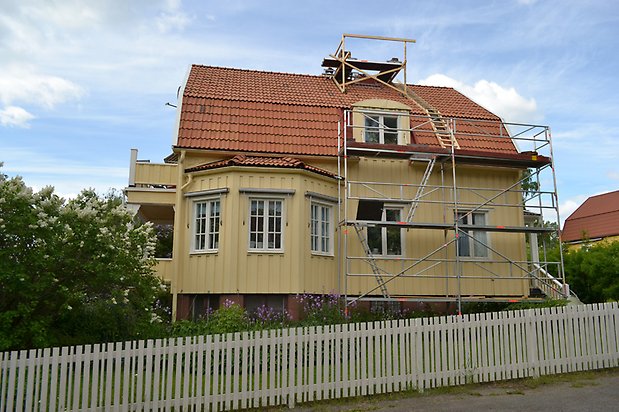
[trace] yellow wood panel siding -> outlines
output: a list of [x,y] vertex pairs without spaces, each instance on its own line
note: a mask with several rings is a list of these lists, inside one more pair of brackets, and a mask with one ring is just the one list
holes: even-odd
[[138,162],[136,165],[135,185],[176,185],[177,179],[177,166],[173,164],[165,164],[143,163]]
[[166,205],[175,205],[176,194],[174,190],[166,191],[147,191],[133,190],[133,188],[127,188],[125,192],[127,196],[127,203],[134,204],[143,204]]
[[[224,168],[196,175],[186,191],[192,192],[227,187],[231,191],[221,197],[220,249],[214,254],[190,255],[191,200],[184,197],[185,225],[181,228],[184,248],[183,276],[179,280],[180,289],[187,293],[328,293],[338,290],[338,264],[343,264],[343,256],[337,254],[338,236],[348,236],[350,255],[364,256],[353,228],[345,228],[333,238],[335,257],[314,255],[310,249],[310,201],[304,194],[308,191],[337,197],[337,182],[304,171],[264,169]],[[295,195],[268,195],[284,199],[284,253],[248,252],[248,228],[249,198],[262,196],[238,193],[240,188],[295,189]],[[377,195],[375,186],[354,188],[352,194],[363,197],[413,198],[426,163],[418,162],[410,165],[408,160],[363,159],[350,161],[349,180],[402,183],[410,186],[382,185]],[[528,293],[528,281],[520,279],[499,279],[490,272],[521,277],[522,271],[505,263],[484,263],[482,270],[477,262],[462,262],[460,290],[463,295],[488,295],[523,296]],[[454,263],[442,263],[432,268],[435,262],[426,261],[405,272],[412,277],[397,279],[387,284],[392,295],[436,296],[455,295],[458,291],[458,279],[444,279],[457,273]],[[478,204],[517,181],[518,171],[507,169],[475,167],[461,167],[457,172],[459,201]],[[405,259],[421,258],[454,238],[454,231],[404,229]],[[524,234],[488,233],[490,246],[511,259],[525,260]],[[449,186],[441,189],[427,189],[424,201],[448,201],[453,199],[451,169],[446,167],[442,180],[438,163],[428,184]],[[453,206],[422,202],[415,215],[414,221],[439,223],[453,220]],[[522,209],[488,205],[488,225],[522,226]],[[351,272],[371,274],[364,278],[348,277],[348,294],[364,294],[377,285],[368,265],[358,261],[351,265]],[[411,265],[415,261],[403,260],[382,263],[388,273],[397,273]],[[432,257],[454,260],[456,247],[452,244]],[[322,159],[310,164],[336,171],[336,159]],[[502,194],[496,201],[516,204],[519,200],[519,193]],[[348,219],[355,219],[357,204],[352,200],[349,204]],[[464,187],[491,187],[495,192],[465,191]],[[405,204],[401,215],[405,218],[409,205]],[[337,208],[334,204],[334,221],[337,216]],[[485,277],[481,279],[472,279],[465,276]]]
[[611,242],[619,241],[619,236],[611,236],[595,241],[589,241],[580,243],[572,244],[566,244],[568,250],[572,250],[576,251],[581,249],[581,248],[585,246],[602,244],[607,243],[613,243]]
[[[313,253],[311,250],[311,241],[310,237],[311,233],[310,221],[311,213],[311,198],[305,197],[303,200],[303,217],[301,221],[303,228],[303,234],[301,280],[302,292],[307,293],[341,293],[339,286],[337,277],[338,273],[338,239],[339,231],[337,227],[337,217],[338,219],[337,203],[331,203],[318,199],[313,200],[331,206],[333,231],[332,244],[333,256],[325,256]],[[304,188],[303,192],[310,192],[323,194],[335,198],[338,196],[337,183],[307,177],[303,179]]]
[[[302,222],[299,210],[299,203],[303,198],[300,185],[300,181],[296,173],[282,172],[283,173],[256,172],[251,174],[238,172],[238,187],[234,192],[238,193],[238,188],[267,189],[278,189],[295,190],[295,195],[271,194],[239,194],[239,201],[240,208],[237,220],[243,224],[237,226],[238,274],[238,287],[241,293],[293,293],[298,290],[301,260],[300,251],[302,240],[298,233],[303,233],[301,226]],[[255,198],[265,199],[272,198],[283,200],[283,252],[249,251],[248,239],[249,235],[249,218],[250,200]]]
[[156,273],[163,281],[173,283],[177,282],[174,275],[172,259],[158,258],[156,262],[154,269]]
[[[447,279],[439,277],[462,275],[459,288],[462,294],[479,295],[505,295],[522,296],[528,293],[528,281],[517,278],[523,276],[523,271],[513,264],[476,261],[463,262],[457,271],[454,263],[440,263],[434,267],[431,261],[419,263],[404,274],[417,276],[413,278],[399,278],[388,283],[389,292],[394,295],[428,295],[437,296],[458,293],[458,283],[456,279]],[[469,204],[464,210],[471,210],[473,204],[480,204],[494,196],[517,181],[518,172],[509,169],[471,168],[460,167],[457,171],[458,201]],[[425,165],[421,164],[410,166],[407,161],[384,159],[360,159],[358,163],[351,165],[349,180],[418,184]],[[422,258],[454,239],[454,231],[408,229],[402,229],[405,252],[403,258]],[[427,187],[424,201],[416,211],[413,221],[435,223],[453,221],[454,209],[452,204],[443,205],[429,202],[442,200],[453,202],[453,190],[449,188],[438,189],[432,192],[433,188]],[[501,255],[521,262],[525,257],[524,234],[488,232],[489,246],[497,252],[490,252],[490,259],[504,260]],[[417,188],[413,186],[406,187],[377,185],[353,185],[352,193],[358,197],[412,198]],[[481,209],[487,212],[488,225],[521,226],[523,221],[521,209],[492,205],[487,205]],[[356,260],[351,266],[351,273],[371,274],[367,277],[349,277],[348,293],[365,293],[378,285],[368,264]],[[398,261],[381,261],[381,267],[389,274],[396,274],[412,265],[414,261],[402,259]],[[349,233],[349,255],[364,256],[356,233],[351,229]],[[431,257],[455,260],[455,246],[453,242]],[[494,203],[511,203],[516,206],[520,200],[518,192],[499,195]],[[440,166],[437,165],[428,185],[441,185]],[[451,169],[445,169],[443,178],[445,187],[452,185]],[[355,219],[357,202],[350,202],[349,207],[349,218]],[[410,205],[406,204],[402,206],[402,219],[407,215]],[[492,188],[492,191],[469,190],[464,188]],[[479,277],[483,279],[465,278],[465,276]],[[512,279],[499,279],[511,275]],[[378,288],[373,294],[381,294]]]
[[[184,224],[178,234],[182,239],[184,253],[178,255],[182,261],[183,273],[179,280],[179,290],[184,293],[218,293],[223,290],[230,291],[235,291],[236,287],[232,278],[226,264],[225,258],[222,254],[223,248],[230,236],[227,228],[234,226],[234,222],[227,220],[228,210],[233,202],[230,198],[230,194],[223,194],[219,195],[207,196],[205,198],[217,198],[221,201],[220,208],[221,214],[219,230],[220,242],[218,252],[191,253],[193,218],[193,208],[194,198],[183,196]],[[187,188],[186,193],[198,192],[215,189],[230,188],[233,177],[226,174],[209,174],[195,177]]]

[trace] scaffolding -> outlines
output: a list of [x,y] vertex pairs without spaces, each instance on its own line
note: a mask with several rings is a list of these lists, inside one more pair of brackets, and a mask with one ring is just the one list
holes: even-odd
[[[371,127],[376,118],[370,110],[358,109],[346,110],[339,128],[338,173],[344,179],[343,194],[339,196],[339,226],[343,235],[343,291],[348,305],[358,301],[405,301],[456,302],[460,313],[463,302],[539,300],[543,297],[568,298],[570,294],[563,270],[563,256],[560,246],[558,259],[549,257],[547,241],[554,236],[560,245],[558,200],[550,129],[546,126],[511,123],[490,119],[472,119],[445,116],[415,93],[405,83],[399,84],[394,80],[401,70],[406,80],[406,44],[415,40],[353,35],[343,35],[337,51],[322,62],[342,92],[351,85],[370,78],[397,90],[422,109],[423,114],[397,112],[398,126],[389,128],[389,132],[398,137],[397,144],[368,143],[363,137],[369,127],[384,133],[387,128],[384,124]],[[404,58],[383,63],[354,60],[344,46],[347,37],[404,42]],[[408,173],[405,181],[388,181],[362,178],[359,164],[373,159],[397,159],[408,162]],[[472,179],[460,177],[472,168],[489,176],[498,170],[517,171],[519,177],[506,181],[501,187],[470,184]],[[526,286],[518,296],[508,292],[471,292],[471,281],[492,284],[518,282]],[[398,292],[403,287],[391,287],[401,280],[444,282],[443,290]],[[413,239],[413,246],[387,251],[389,234],[402,244],[402,238]],[[507,248],[489,241],[495,236],[502,238],[512,236]],[[375,282],[365,290],[359,290],[359,279],[375,278]],[[508,222],[488,222],[486,216],[509,216]],[[387,216],[388,205],[400,205],[396,216]],[[416,239],[428,239],[425,250],[417,247]],[[408,252],[420,250],[415,257]],[[551,188],[542,191],[542,183]]]

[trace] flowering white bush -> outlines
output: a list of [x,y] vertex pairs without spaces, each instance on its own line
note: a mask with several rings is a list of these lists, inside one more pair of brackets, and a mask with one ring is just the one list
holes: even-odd
[[153,304],[161,289],[160,280],[153,274],[155,238],[151,225],[135,223],[132,216],[123,206],[121,197],[113,193],[100,198],[93,190],[85,190],[73,200],[65,201],[54,194],[53,188],[47,187],[36,193],[26,186],[20,177],[10,178],[0,173],[0,350],[20,348],[135,338],[155,318],[152,313]]

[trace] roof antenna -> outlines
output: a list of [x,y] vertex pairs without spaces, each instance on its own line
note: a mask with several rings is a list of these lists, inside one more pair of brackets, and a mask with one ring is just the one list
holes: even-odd
[[177,108],[177,105],[171,104],[170,102],[166,102],[165,105],[166,106],[170,106],[176,108]]

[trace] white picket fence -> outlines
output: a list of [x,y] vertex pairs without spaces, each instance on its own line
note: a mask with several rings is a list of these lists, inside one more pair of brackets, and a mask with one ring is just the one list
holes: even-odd
[[0,353],[0,411],[122,410],[226,410],[284,404],[397,391],[509,379],[619,366],[619,307],[617,303],[604,304],[407,320],[291,329],[161,340],[151,340]]

